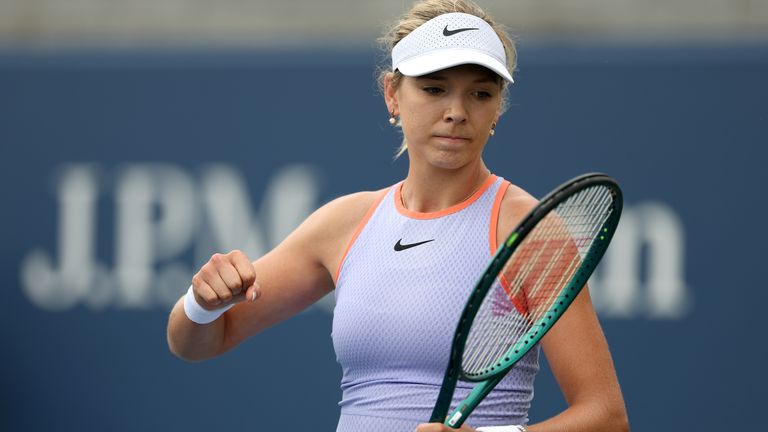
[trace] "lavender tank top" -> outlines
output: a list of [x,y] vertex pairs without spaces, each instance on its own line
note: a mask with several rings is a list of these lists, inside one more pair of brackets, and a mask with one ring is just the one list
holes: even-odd
[[[491,176],[479,190],[463,203],[436,213],[416,213],[403,208],[400,198],[401,182],[389,188],[365,216],[350,244],[338,270],[332,333],[334,348],[343,373],[341,411],[337,432],[412,432],[418,424],[428,421],[442,382],[457,321],[471,290],[495,251],[496,223],[500,201],[509,183],[499,177]],[[476,409],[467,422],[473,426],[525,424],[533,393],[534,380],[538,368],[538,346],[522,359]],[[472,384],[459,381],[452,407],[468,394]]]

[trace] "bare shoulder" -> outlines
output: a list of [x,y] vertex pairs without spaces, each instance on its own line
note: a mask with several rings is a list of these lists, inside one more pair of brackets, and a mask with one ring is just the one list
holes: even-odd
[[365,214],[382,194],[386,191],[381,190],[377,191],[367,191],[354,193],[342,196],[335,199],[322,206],[316,213],[317,217],[325,222],[333,225],[346,226],[351,222],[359,222]]
[[310,217],[307,221],[317,228],[322,228],[322,232],[334,237],[338,237],[348,231],[352,233],[356,228],[368,211],[386,190],[380,190],[378,191],[371,191],[359,192],[342,196],[331,201],[322,206],[314,213]]
[[532,209],[539,201],[522,188],[514,184],[510,184],[502,201],[502,209],[506,208],[513,211],[522,210],[526,213]]
[[499,242],[503,241],[506,237],[534,207],[538,204],[538,200],[520,187],[510,183],[501,202],[499,213],[499,217],[498,234]]
[[293,243],[302,249],[304,253],[310,252],[315,258],[329,273],[333,274],[347,246],[366,214],[387,190],[383,190],[359,192],[339,197],[323,205],[311,215],[307,219],[286,242],[289,247]]

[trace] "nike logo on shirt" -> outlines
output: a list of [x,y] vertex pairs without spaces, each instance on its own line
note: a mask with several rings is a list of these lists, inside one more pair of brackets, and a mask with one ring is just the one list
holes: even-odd
[[448,30],[448,26],[446,25],[443,31],[443,35],[447,37],[450,36],[454,35],[461,32],[473,30],[479,30],[479,28],[461,28],[453,30]]
[[429,242],[434,241],[434,239],[413,243],[407,244],[403,244],[401,243],[402,239],[400,239],[394,246],[394,250],[396,251],[400,251],[404,250],[424,244]]

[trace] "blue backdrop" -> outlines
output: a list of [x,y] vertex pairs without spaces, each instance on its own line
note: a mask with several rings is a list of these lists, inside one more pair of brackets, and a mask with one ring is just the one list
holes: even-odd
[[[3,312],[0,316],[0,430],[199,430],[248,429],[333,430],[338,414],[340,372],[330,343],[331,300],[327,300],[214,360],[190,365],[175,358],[166,350],[165,327],[169,307],[187,287],[192,273],[214,252],[240,246],[255,257],[276,243],[312,209],[341,194],[391,185],[405,175],[407,160],[391,160],[399,142],[373,80],[376,55],[369,52],[295,52],[271,53],[1,53],[0,58],[0,137],[4,198],[0,268]],[[586,171],[605,171],[618,179],[624,188],[628,208],[619,235],[593,281],[593,295],[610,344],[634,430],[716,430],[747,428],[760,423],[768,352],[759,334],[762,306],[768,299],[761,273],[766,235],[762,227],[768,139],[768,46],[656,47],[522,47],[511,103],[487,149],[486,160],[492,170],[540,196],[564,180]],[[548,370],[539,376],[531,416],[534,421],[556,413],[565,405]],[[302,367],[301,359],[310,357],[316,363]]]

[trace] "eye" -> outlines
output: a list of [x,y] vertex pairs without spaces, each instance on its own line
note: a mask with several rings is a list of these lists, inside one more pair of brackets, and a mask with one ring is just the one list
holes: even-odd
[[427,86],[422,89],[427,93],[433,95],[437,95],[445,91],[442,88],[438,87],[431,86]]
[[476,91],[475,93],[474,91],[474,96],[480,99],[488,99],[492,97],[493,96],[490,92],[484,91]]

